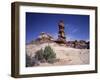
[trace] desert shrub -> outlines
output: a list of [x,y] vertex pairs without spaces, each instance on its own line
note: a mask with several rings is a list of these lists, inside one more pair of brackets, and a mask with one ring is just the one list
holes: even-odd
[[47,62],[53,63],[55,58],[56,58],[56,55],[52,48],[50,46],[46,46],[44,50],[44,54],[43,55]]
[[44,62],[45,60],[44,56],[44,52],[43,49],[38,50],[35,54],[35,59],[36,59],[41,62]]
[[26,67],[30,67],[39,65],[39,60],[38,62],[37,58],[33,57],[31,57],[26,54]]
[[28,67],[32,66],[31,57],[29,55],[28,56],[26,52],[26,67]]
[[52,63],[55,61],[56,55],[52,48],[50,46],[46,46],[43,52],[43,49],[38,50],[35,54],[35,59],[41,62],[45,62]]
[[39,64],[39,62],[37,58],[33,57],[32,56],[31,62],[32,66],[38,66]]

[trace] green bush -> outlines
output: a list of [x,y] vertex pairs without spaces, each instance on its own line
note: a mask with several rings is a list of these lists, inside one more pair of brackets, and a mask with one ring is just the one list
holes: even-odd
[[37,51],[35,57],[35,59],[40,60],[38,61],[43,62],[45,59],[43,55],[44,53],[43,49],[41,49]]
[[27,52],[26,55],[26,67],[32,66],[31,59],[31,57],[27,55]]
[[46,46],[44,50],[44,54],[43,55],[46,60],[46,61],[51,62],[49,61],[54,61],[54,60],[56,57],[56,55],[52,48],[50,46]]
[[52,63],[55,61],[56,55],[52,48],[50,46],[46,46],[43,52],[43,49],[38,50],[36,53],[35,58],[41,62],[45,62]]
[[26,67],[38,66],[39,64],[38,60],[34,57],[28,56],[26,53]]

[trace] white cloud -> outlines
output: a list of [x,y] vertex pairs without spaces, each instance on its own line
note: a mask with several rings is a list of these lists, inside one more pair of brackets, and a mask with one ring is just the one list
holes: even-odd
[[69,41],[74,40],[74,37],[72,36],[66,35],[66,40]]
[[74,29],[70,32],[74,33],[78,31],[78,29],[76,28]]
[[57,39],[58,37],[58,33],[53,33],[52,35],[54,39]]

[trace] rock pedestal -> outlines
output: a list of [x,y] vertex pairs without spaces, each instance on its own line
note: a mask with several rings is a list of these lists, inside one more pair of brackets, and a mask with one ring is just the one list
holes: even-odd
[[58,24],[59,29],[58,33],[58,37],[57,42],[61,44],[65,44],[66,43],[66,39],[64,29],[65,29],[64,24],[65,23],[61,20]]

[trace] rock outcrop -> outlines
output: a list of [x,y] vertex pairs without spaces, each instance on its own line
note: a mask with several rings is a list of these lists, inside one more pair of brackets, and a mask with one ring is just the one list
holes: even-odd
[[43,32],[41,33],[40,34],[36,39],[31,41],[30,44],[36,44],[41,43],[54,42],[54,38],[48,33]]

